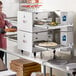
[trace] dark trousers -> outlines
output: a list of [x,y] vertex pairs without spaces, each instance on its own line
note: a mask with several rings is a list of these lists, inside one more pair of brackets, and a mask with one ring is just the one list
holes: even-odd
[[4,52],[2,51],[0,51],[0,57],[2,60],[3,62]]

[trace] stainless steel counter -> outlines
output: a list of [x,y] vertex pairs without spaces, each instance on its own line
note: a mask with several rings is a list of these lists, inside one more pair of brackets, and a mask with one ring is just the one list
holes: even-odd
[[51,68],[54,68],[67,73],[71,73],[73,71],[67,71],[66,66],[68,63],[74,63],[72,62],[76,63],[76,57],[70,58],[72,59],[66,60],[69,62],[66,64],[62,65],[58,65],[50,63],[43,59],[36,57],[35,59],[33,55],[30,55],[26,52],[23,53],[23,54],[18,50],[11,51],[10,49],[10,51],[6,50],[0,48],[0,50],[1,50],[12,55],[26,59],[36,62],[44,66],[47,66]]

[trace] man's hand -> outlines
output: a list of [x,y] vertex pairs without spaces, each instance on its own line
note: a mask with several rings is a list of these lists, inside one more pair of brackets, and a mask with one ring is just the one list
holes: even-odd
[[0,28],[0,34],[5,34],[6,33],[4,29]]
[[17,29],[17,26],[12,26],[11,28]]

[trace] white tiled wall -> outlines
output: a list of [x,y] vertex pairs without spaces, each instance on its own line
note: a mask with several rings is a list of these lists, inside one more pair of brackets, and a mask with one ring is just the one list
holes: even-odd
[[70,11],[68,10],[72,11],[76,11],[76,7],[75,9],[76,5],[75,2],[76,4],[76,0],[41,0],[43,4],[43,7],[41,8],[52,10],[66,10]]
[[[41,7],[42,9],[53,10],[65,10],[70,11],[68,10],[76,12],[76,7],[75,9],[76,5],[76,0],[39,0],[41,1],[43,6]],[[17,14],[18,9],[19,11],[19,0],[1,0],[3,3],[3,5],[4,9],[3,7],[4,12],[8,15],[6,16],[16,16]]]
[[2,0],[3,4],[3,10],[6,14],[8,17],[13,17],[17,16],[17,12],[19,9],[19,0]]

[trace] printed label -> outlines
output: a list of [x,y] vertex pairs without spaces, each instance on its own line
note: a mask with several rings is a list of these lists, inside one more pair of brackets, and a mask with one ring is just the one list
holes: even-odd
[[66,16],[63,16],[62,19],[62,21],[66,21]]
[[66,41],[66,35],[63,35],[62,37],[62,41]]

